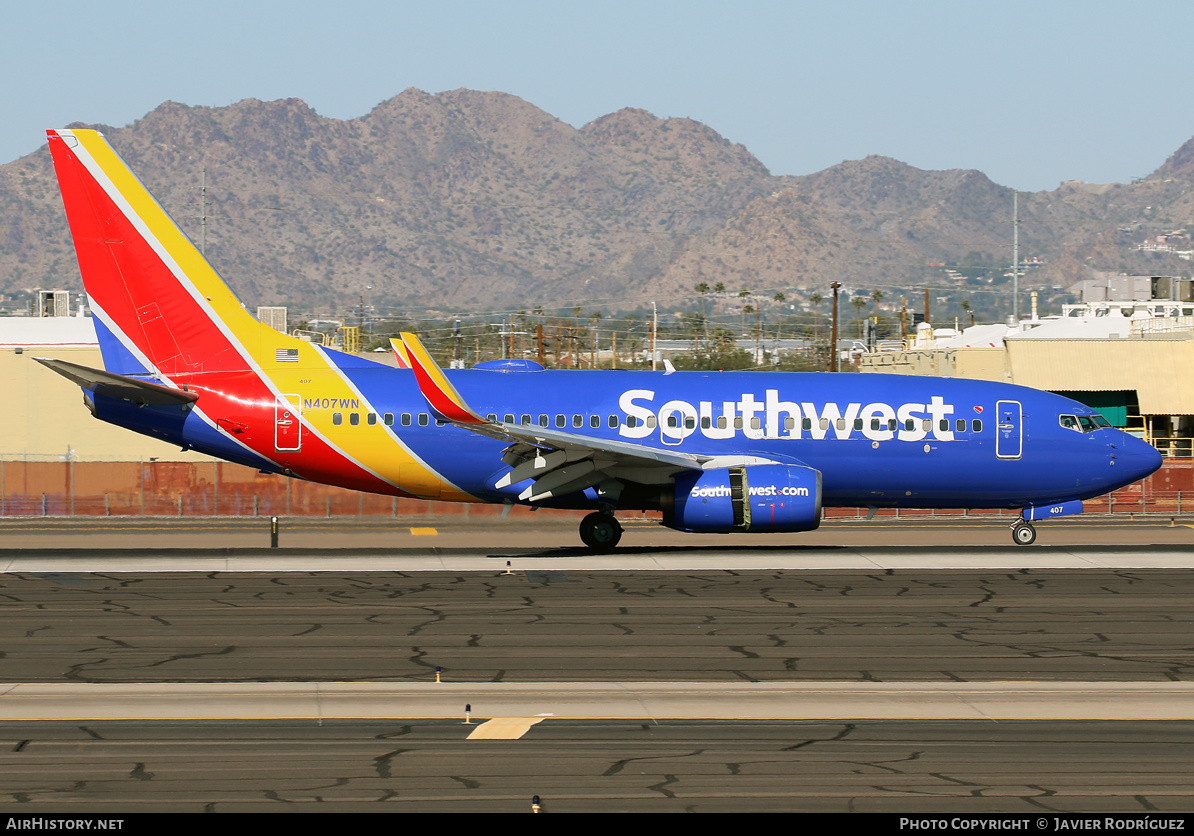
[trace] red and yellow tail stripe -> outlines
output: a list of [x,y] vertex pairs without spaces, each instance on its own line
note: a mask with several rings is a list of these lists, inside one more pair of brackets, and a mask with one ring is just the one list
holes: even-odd
[[[302,477],[377,493],[406,494],[403,484],[419,485],[416,494],[471,500],[411,452],[391,430],[381,425],[350,427],[334,426],[330,410],[302,410],[303,442],[301,451],[276,451],[272,417],[275,403],[301,401],[304,397],[361,398],[331,357],[310,343],[280,333],[255,319],[99,132],[88,130],[51,130],[47,134],[85,286],[96,312],[122,344],[167,386],[186,382],[201,395],[195,414],[231,440]],[[216,422],[250,427],[233,435]]]

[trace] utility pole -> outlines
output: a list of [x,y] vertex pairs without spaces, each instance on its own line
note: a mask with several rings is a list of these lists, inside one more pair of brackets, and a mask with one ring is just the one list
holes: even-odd
[[201,170],[201,214],[200,218],[201,224],[200,247],[201,254],[205,257],[206,239],[206,170],[205,166]]
[[838,333],[838,292],[841,285],[838,281],[831,282],[831,287],[833,294],[833,304],[832,323],[830,347],[830,354],[829,371],[834,372],[838,371],[838,353],[837,349]]
[[1013,315],[1015,323],[1019,325],[1018,269],[1018,232],[1019,228],[1018,205],[1018,191],[1014,190],[1013,193]]
[[537,326],[536,334],[537,340],[537,351],[539,364],[545,366],[545,351],[543,335],[543,326],[541,322]]
[[658,316],[656,302],[652,300],[653,314],[652,325],[650,339],[651,361],[651,367],[652,371],[656,371],[656,340],[658,320]]
[[761,335],[761,302],[756,312],[756,328],[755,365],[761,365],[762,361]]

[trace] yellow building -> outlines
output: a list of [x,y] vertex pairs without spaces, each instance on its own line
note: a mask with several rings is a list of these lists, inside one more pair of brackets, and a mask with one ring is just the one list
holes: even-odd
[[85,406],[80,387],[34,361],[34,356],[58,359],[95,368],[104,368],[91,318],[75,316],[71,317],[0,317],[0,391],[7,392],[7,410],[0,424],[0,459],[11,461],[169,461],[190,462],[213,461],[210,457],[183,451],[175,446],[95,419]]
[[1194,434],[1194,318],[1173,302],[1156,305],[1175,309],[1152,311],[1150,302],[1066,306],[1066,316],[1024,321],[1017,329],[1004,326],[980,326],[959,332],[944,330],[920,335],[899,350],[870,352],[861,358],[861,371],[944,376],[1003,381],[1061,394],[1100,410],[1112,423],[1150,441],[1166,456],[1191,457]]

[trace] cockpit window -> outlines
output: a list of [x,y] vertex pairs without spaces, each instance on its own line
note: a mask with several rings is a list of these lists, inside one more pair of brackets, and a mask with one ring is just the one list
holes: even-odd
[[1062,427],[1081,433],[1090,432],[1094,430],[1111,426],[1110,422],[1101,415],[1096,414],[1091,416],[1081,415],[1077,416],[1073,415],[1059,415],[1059,422]]

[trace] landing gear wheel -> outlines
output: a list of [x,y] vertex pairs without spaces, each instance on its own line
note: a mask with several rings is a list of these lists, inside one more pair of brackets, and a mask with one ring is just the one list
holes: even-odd
[[608,552],[614,550],[622,535],[622,528],[618,522],[612,514],[598,512],[587,515],[580,523],[580,535],[583,542],[592,550],[598,552]]
[[1030,545],[1036,540],[1036,533],[1035,529],[1031,524],[1024,522],[1020,522],[1012,527],[1012,534],[1014,542],[1018,545]]

